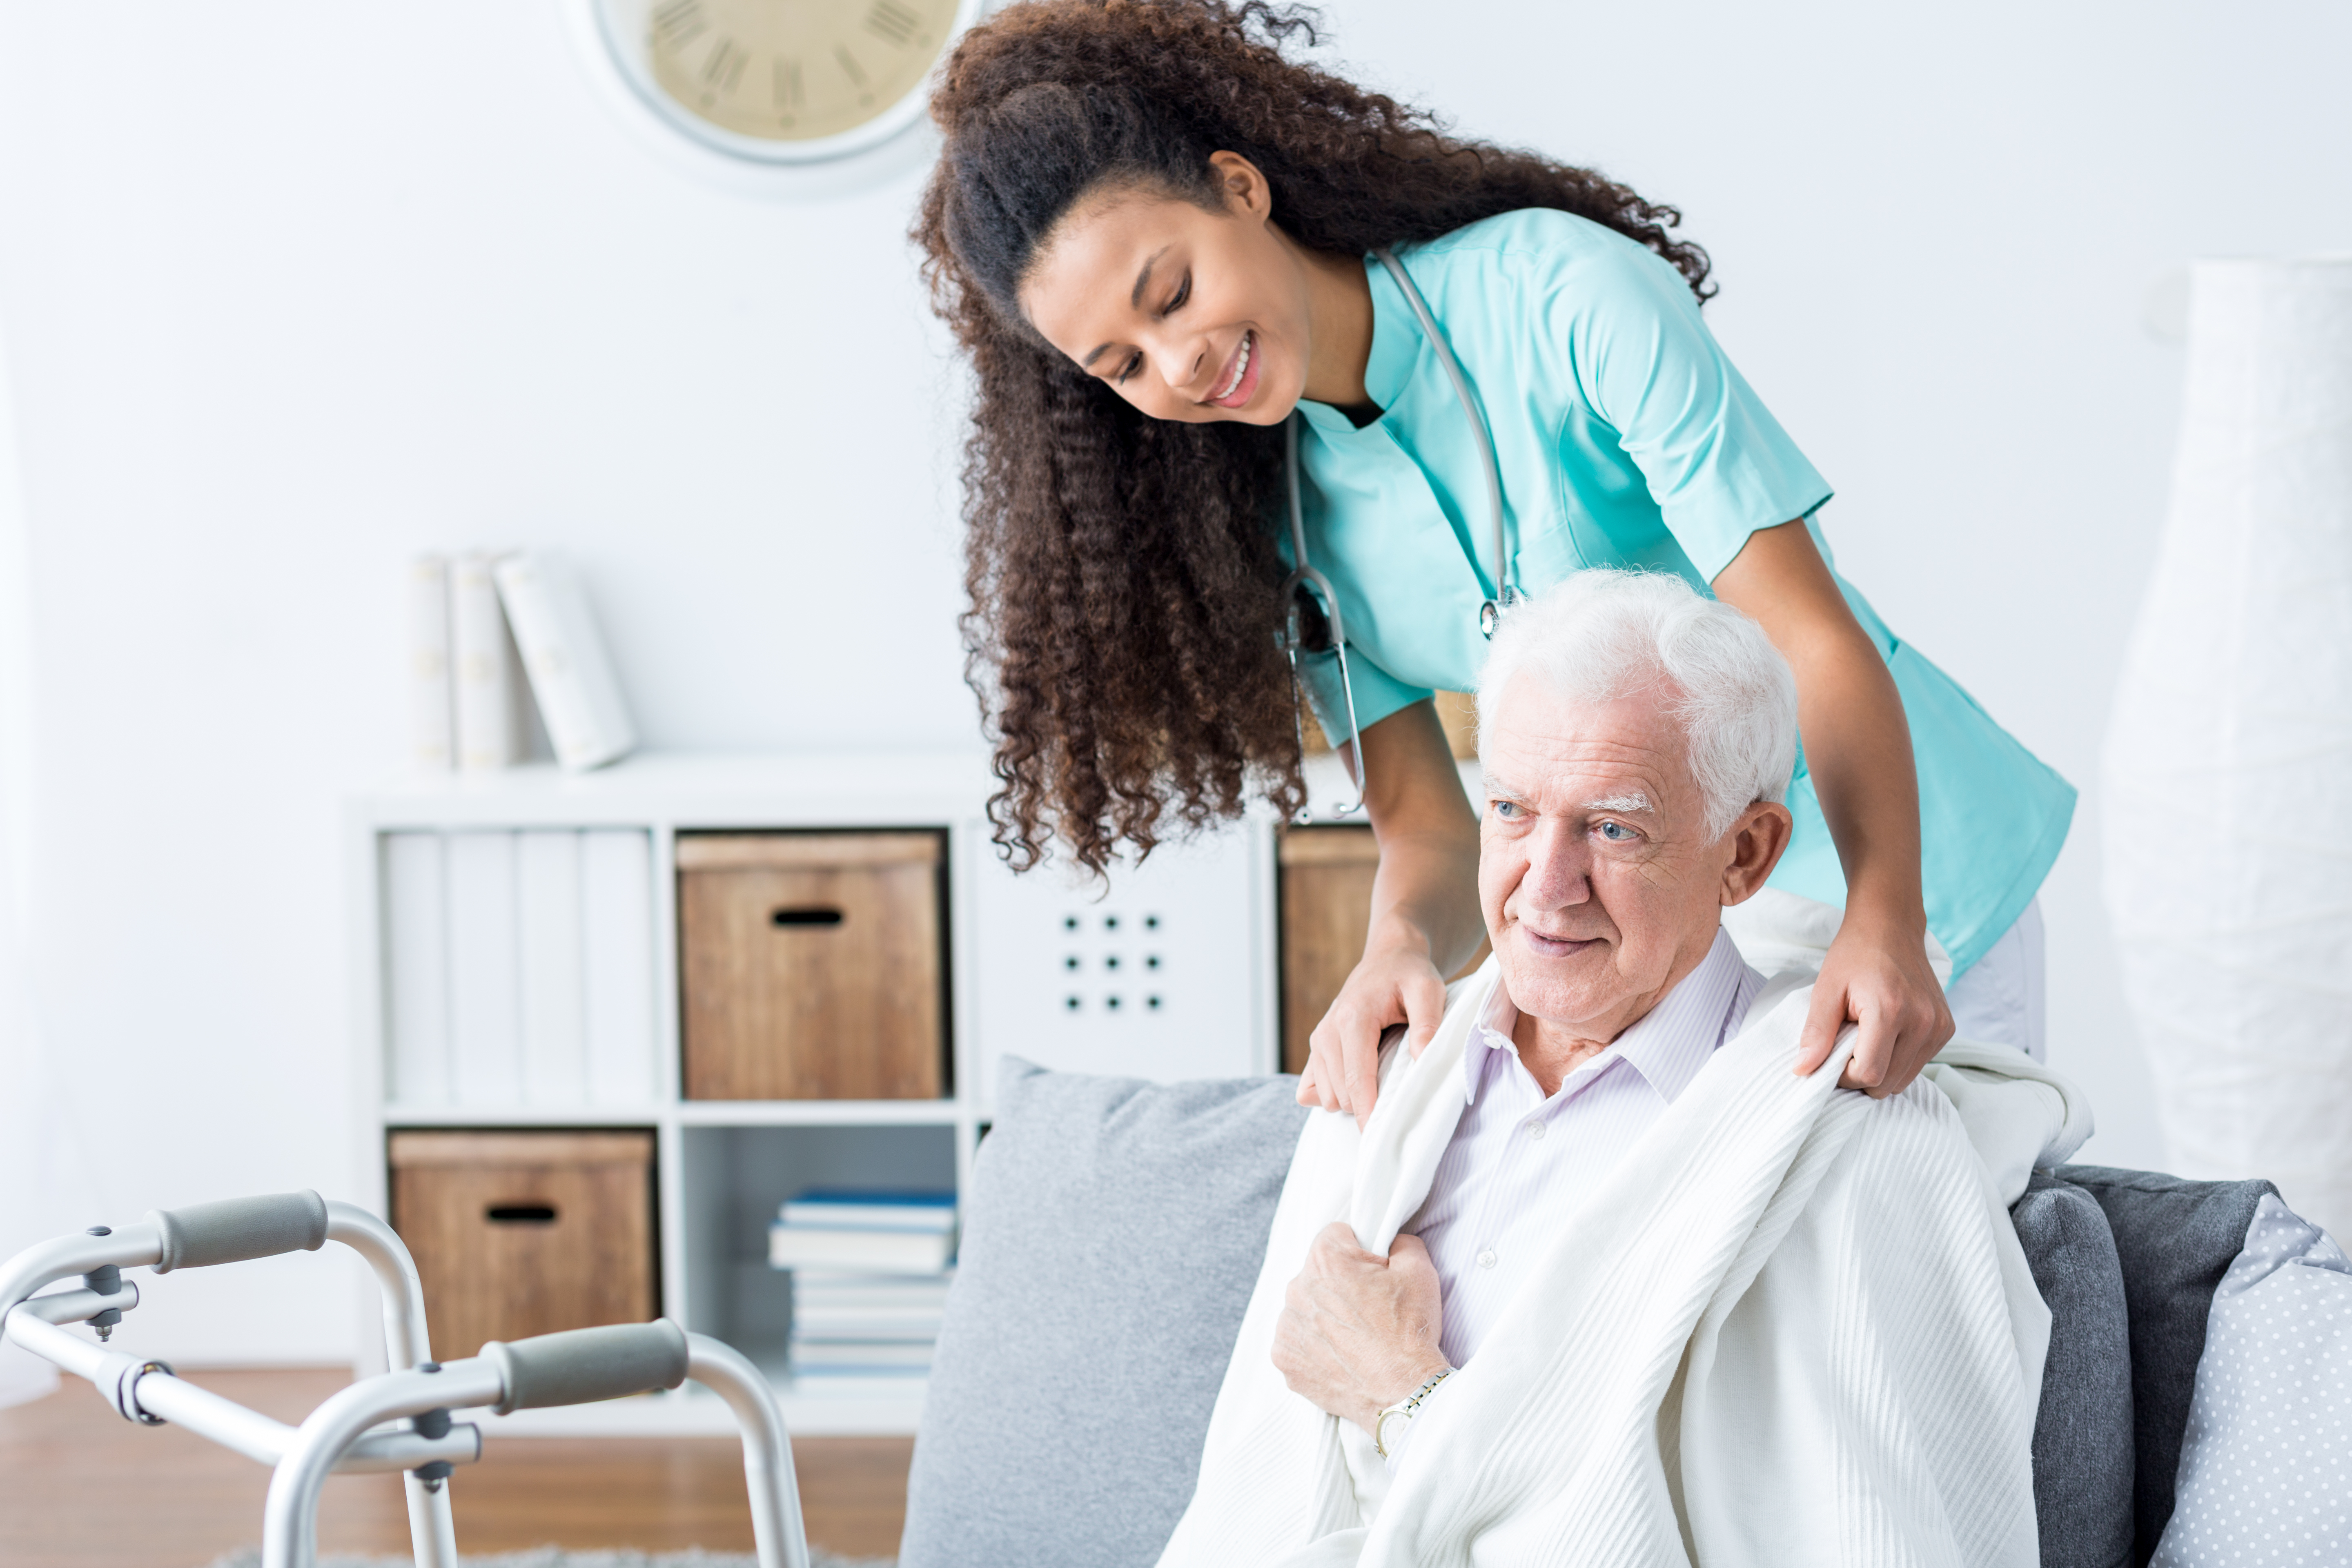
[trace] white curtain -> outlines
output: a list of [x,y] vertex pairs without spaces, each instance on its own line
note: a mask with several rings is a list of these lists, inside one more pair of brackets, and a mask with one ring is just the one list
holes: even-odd
[[[28,861],[32,841],[32,681],[30,601],[23,494],[16,460],[16,425],[4,353],[0,354],[0,1258],[53,1232],[60,1173],[37,1033],[26,953],[33,923]],[[0,1343],[0,1408],[42,1395],[56,1385],[52,1368],[13,1346]]]
[[2157,1079],[2159,1111],[2175,1170],[2187,1176],[2272,1178],[2294,1209],[2341,1237],[2352,1237],[2352,260],[2202,262],[2194,268],[2186,384],[2173,492],[2155,569],[2127,655],[2104,761],[2106,891],[2132,1005]]

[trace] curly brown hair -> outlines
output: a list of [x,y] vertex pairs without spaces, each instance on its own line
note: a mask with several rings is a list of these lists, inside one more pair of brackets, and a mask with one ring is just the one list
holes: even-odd
[[996,840],[1017,868],[1037,864],[1056,837],[1078,863],[1099,874],[1123,844],[1144,855],[1158,842],[1237,816],[1254,784],[1286,814],[1303,800],[1295,690],[1276,636],[1284,616],[1274,524],[1282,484],[1280,426],[1154,421],[1045,343],[1023,318],[1015,295],[1042,243],[1078,201],[1105,187],[1142,186],[1223,211],[1212,153],[1238,152],[1267,177],[1277,224],[1301,247],[1345,256],[1439,237],[1480,219],[1528,207],[1567,210],[1635,238],[1674,264],[1703,301],[1713,292],[1704,249],[1669,236],[1681,215],[1593,172],[1448,134],[1432,115],[1286,57],[1287,46],[1318,42],[1312,12],[1252,0],[1025,0],[969,31],[950,56],[930,105],[946,143],[914,225],[935,310],[950,324],[977,374],[977,402],[965,464],[967,677],[982,701],[1001,788],[989,805]]

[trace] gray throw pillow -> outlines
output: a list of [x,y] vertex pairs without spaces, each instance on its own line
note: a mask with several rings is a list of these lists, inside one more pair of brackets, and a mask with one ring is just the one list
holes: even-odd
[[2090,1193],[2105,1214],[2116,1248],[2129,1311],[2135,1431],[2135,1565],[2148,1563],[2172,1514],[2180,1452],[2215,1289],[2242,1247],[2260,1199],[2276,1190],[2268,1181],[2194,1182],[2156,1173],[2083,1165],[2059,1166],[2054,1175]]
[[2088,1192],[2038,1170],[2010,1214],[2041,1294],[2052,1315],[2051,1337],[2032,1447],[2042,1568],[2117,1568],[2132,1561],[2135,1445],[2129,1337],[2124,1283],[2116,1245],[2105,1215]]
[[1172,1084],[1049,1072],[1008,1058],[1001,1070],[995,1121],[977,1154],[964,1205],[958,1273],[946,1309],[910,1474],[900,1568],[1021,1563],[1025,1568],[1140,1568],[1156,1561],[1192,1494],[1208,1423],[1263,1258],[1269,1227],[1305,1116],[1291,1077]]

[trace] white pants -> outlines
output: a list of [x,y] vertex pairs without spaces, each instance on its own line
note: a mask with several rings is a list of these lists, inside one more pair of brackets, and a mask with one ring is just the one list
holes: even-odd
[[2044,931],[2037,897],[1979,960],[1948,986],[1947,996],[1959,1038],[2010,1045],[2024,1051],[2037,1063],[2045,1060]]

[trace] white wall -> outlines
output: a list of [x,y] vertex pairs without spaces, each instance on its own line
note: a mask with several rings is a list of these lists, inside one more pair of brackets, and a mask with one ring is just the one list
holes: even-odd
[[[18,420],[30,597],[33,971],[47,1087],[27,1116],[78,1173],[47,1196],[0,1194],[0,1243],[176,1201],[301,1184],[344,1190],[363,1158],[349,1126],[336,831],[338,796],[398,765],[398,562],[415,548],[509,542],[559,545],[583,565],[650,742],[699,749],[953,743],[973,733],[955,639],[955,372],[925,313],[903,237],[915,177],[832,205],[764,204],[685,181],[615,122],[581,75],[555,3],[58,6],[0,5],[0,326]],[[1710,315],[1745,369],[1841,490],[1826,521],[1848,571],[1889,617],[2087,795],[2049,889],[2053,1061],[2092,1084],[2105,1125],[2093,1155],[2158,1163],[2142,1071],[2121,1019],[2096,888],[2095,759],[2106,695],[2162,505],[2179,356],[2139,327],[2144,290],[2191,253],[2341,249],[2352,242],[2338,62],[2352,40],[2341,6],[1997,3],[1909,15],[1858,4],[1462,7],[1351,0],[1332,7],[1339,54],[1376,82],[1455,110],[1462,128],[1593,162],[1687,209],[1726,285]],[[313,1360],[346,1348],[352,1316],[312,1267],[169,1280],[182,1358]]]

